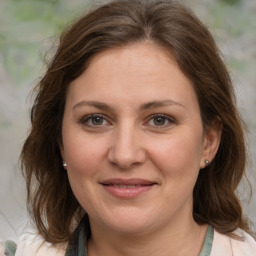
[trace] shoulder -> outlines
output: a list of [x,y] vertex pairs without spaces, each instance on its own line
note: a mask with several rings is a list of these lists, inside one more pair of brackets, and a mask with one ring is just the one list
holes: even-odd
[[51,244],[44,241],[40,236],[31,235],[24,237],[16,246],[15,243],[9,241],[3,242],[1,243],[0,252],[0,256],[6,256],[4,255],[13,256],[46,256],[44,255],[51,256],[63,256],[65,255],[66,247],[68,245],[65,244],[54,246]]
[[214,231],[214,237],[213,241],[211,255],[209,256],[217,256],[221,255],[230,256],[255,256],[256,248],[256,242],[249,234],[244,231],[240,229],[235,230],[233,233],[241,238],[239,240],[226,235],[220,233],[216,231]]

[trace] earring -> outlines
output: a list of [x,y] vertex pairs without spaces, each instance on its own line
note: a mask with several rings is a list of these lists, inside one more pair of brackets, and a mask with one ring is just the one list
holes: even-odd
[[206,167],[209,163],[208,159],[207,158],[205,161]]
[[63,166],[65,169],[67,166],[67,165],[64,161]]

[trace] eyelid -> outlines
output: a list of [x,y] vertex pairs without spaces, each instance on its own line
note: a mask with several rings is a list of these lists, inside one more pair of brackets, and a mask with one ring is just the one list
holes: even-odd
[[94,114],[90,114],[85,116],[81,118],[80,123],[81,123],[86,126],[89,127],[95,128],[101,128],[102,127],[107,125],[99,125],[98,126],[98,127],[97,126],[97,125],[90,125],[87,124],[88,120],[94,117],[99,117],[104,119],[104,120],[108,122],[108,124],[106,124],[108,125],[112,123],[110,122],[108,116],[107,118],[104,114],[98,113],[92,113]]
[[[159,117],[161,117],[167,119],[169,122],[169,124],[161,126],[156,126],[158,125],[153,126],[155,128],[160,129],[166,128],[172,125],[172,124],[176,124],[178,122],[175,120],[176,119],[168,115],[160,113],[156,113],[158,114],[153,114],[148,117],[146,123],[150,123],[148,122],[154,118]],[[146,125],[148,126],[152,126],[152,125]]]
[[[144,123],[145,126],[149,126],[158,129],[162,129],[167,128],[172,125],[177,123],[177,120],[169,115],[161,113],[157,113],[149,116]],[[94,114],[89,114],[81,118],[79,122],[80,123],[90,128],[100,128],[111,125],[113,123],[109,120],[111,119],[105,115],[101,113],[92,113]],[[164,118],[170,123],[160,126],[147,124],[154,118],[156,118],[158,117]],[[92,125],[88,124],[88,120],[94,117],[99,117],[105,119],[103,120],[107,122],[107,124],[99,125]]]

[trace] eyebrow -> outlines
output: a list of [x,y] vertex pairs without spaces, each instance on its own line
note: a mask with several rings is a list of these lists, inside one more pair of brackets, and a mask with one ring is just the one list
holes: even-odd
[[180,103],[172,100],[163,100],[159,101],[154,101],[142,104],[139,109],[140,110],[144,110],[160,107],[171,106],[175,105],[174,106],[182,107],[185,108],[183,107],[185,106]]
[[[159,107],[172,106],[184,107],[185,106],[180,103],[172,100],[163,100],[159,101],[153,101],[146,103],[142,104],[139,108],[140,111]],[[113,108],[107,104],[102,102],[94,101],[82,101],[80,102],[79,102],[72,107],[72,110],[74,110],[79,107],[84,106],[90,106],[103,110],[111,112],[115,112]]]
[[106,104],[106,103],[95,101],[82,101],[80,102],[79,102],[72,107],[72,110],[74,110],[79,107],[84,106],[91,106],[97,108],[101,110],[109,111],[110,112],[114,112],[113,108]]

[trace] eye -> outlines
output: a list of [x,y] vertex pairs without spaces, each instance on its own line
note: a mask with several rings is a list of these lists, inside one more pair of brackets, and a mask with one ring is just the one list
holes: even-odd
[[99,114],[91,114],[93,115],[86,116],[86,117],[82,119],[82,124],[83,124],[90,127],[101,127],[107,125],[109,125],[109,123],[103,115]]
[[175,123],[174,119],[166,115],[162,114],[155,114],[153,115],[152,115],[148,122],[148,125],[158,127],[167,127],[174,123]]

